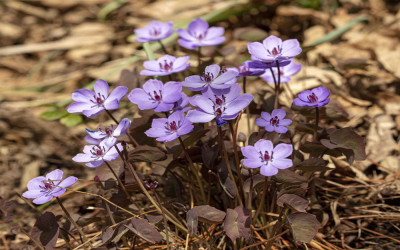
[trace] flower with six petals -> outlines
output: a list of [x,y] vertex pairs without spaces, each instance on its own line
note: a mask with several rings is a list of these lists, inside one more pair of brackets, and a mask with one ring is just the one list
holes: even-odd
[[249,168],[256,168],[260,167],[260,173],[265,176],[272,176],[278,173],[278,169],[287,169],[293,165],[292,159],[287,159],[292,153],[293,149],[293,145],[283,143],[279,144],[275,147],[273,146],[272,142],[268,140],[261,139],[256,142],[254,146],[246,146],[241,148],[242,154],[246,157],[243,161],[243,165]]
[[98,115],[104,110],[113,110],[118,109],[120,100],[127,94],[128,88],[123,86],[119,86],[114,89],[109,96],[109,87],[107,82],[101,79],[100,79],[94,83],[94,92],[87,89],[83,89],[75,90],[72,95],[72,98],[75,102],[69,105],[67,109],[68,113],[82,113],[88,117],[93,117]]
[[32,202],[36,204],[43,204],[49,201],[54,197],[58,197],[65,193],[66,189],[65,188],[70,186],[74,184],[79,179],[73,176],[70,176],[63,180],[62,181],[63,174],[62,170],[57,169],[44,176],[40,176],[36,177],[29,181],[27,185],[29,191],[23,192],[22,196],[29,199],[34,199]]
[[311,90],[307,90],[303,91],[298,94],[298,97],[293,100],[293,104],[297,106],[314,107],[321,107],[326,105],[329,103],[330,99],[328,98],[330,94],[330,91],[325,88],[326,87],[320,86]]
[[171,75],[171,74],[183,71],[189,68],[191,64],[187,63],[190,57],[188,56],[181,57],[177,58],[173,56],[168,55],[164,55],[164,56],[160,58],[157,60],[145,61],[143,65],[146,68],[140,72],[141,75],[150,76],[158,76]]
[[266,112],[262,112],[261,115],[262,118],[257,118],[255,121],[256,124],[261,127],[265,127],[265,130],[269,132],[273,132],[274,131],[278,133],[286,133],[288,129],[285,127],[292,123],[292,120],[288,119],[284,119],[286,115],[286,112],[282,109],[274,109],[270,114]]
[[151,21],[150,24],[149,22],[145,28],[134,29],[134,33],[139,36],[138,37],[134,39],[138,42],[142,42],[158,41],[168,37],[173,33],[173,22],[169,22]]

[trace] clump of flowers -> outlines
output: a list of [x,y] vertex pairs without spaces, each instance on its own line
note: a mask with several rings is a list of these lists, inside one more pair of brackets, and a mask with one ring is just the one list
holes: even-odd
[[[295,176],[303,174],[292,167],[295,161],[303,161],[309,154],[313,164],[324,164],[323,156],[325,152],[313,152],[302,155],[303,143],[311,138],[304,133],[298,142],[298,130],[287,134],[292,121],[279,103],[280,83],[288,83],[293,75],[299,72],[302,64],[294,62],[294,57],[302,52],[297,39],[282,40],[275,36],[269,36],[262,42],[248,43],[248,49],[253,61],[246,61],[238,68],[222,67],[216,64],[208,65],[202,73],[200,47],[218,45],[225,41],[223,27],[212,27],[204,20],[197,18],[190,22],[187,29],[177,29],[180,45],[188,49],[199,48],[199,66],[196,73],[184,72],[190,68],[189,56],[176,57],[167,53],[160,41],[172,34],[172,22],[151,22],[144,28],[135,30],[139,42],[159,41],[165,54],[158,59],[144,62],[141,74],[149,77],[140,88],[132,89],[128,95],[127,113],[134,104],[141,110],[139,114],[147,117],[118,119],[109,111],[118,109],[121,99],[128,93],[128,88],[119,86],[110,93],[108,83],[100,79],[94,85],[94,91],[87,89],[76,90],[72,95],[74,102],[66,109],[71,113],[81,113],[88,117],[100,115],[104,111],[117,124],[97,130],[86,129],[86,141],[91,145],[85,145],[82,152],[71,159],[93,169],[104,164],[113,174],[119,186],[109,201],[101,192],[94,197],[101,197],[103,202],[112,204],[113,210],[108,205],[104,210],[111,222],[104,226],[107,237],[113,238],[112,244],[108,239],[103,242],[105,247],[117,247],[119,240],[127,230],[149,242],[166,241],[166,248],[171,248],[169,239],[172,231],[174,240],[187,239],[186,244],[195,244],[192,248],[200,248],[205,235],[210,238],[210,249],[219,248],[214,244],[219,239],[212,234],[198,233],[199,217],[212,222],[223,224],[223,230],[232,241],[226,248],[235,248],[234,243],[239,236],[245,238],[239,245],[254,245],[253,239],[259,239],[261,234],[272,238],[282,234],[283,228],[289,225],[296,240],[297,228],[292,226],[296,218],[301,218],[296,223],[308,222],[303,224],[309,238],[299,240],[308,244],[317,232],[320,222],[306,211],[307,199],[297,194],[305,195],[309,181],[298,176],[295,185],[281,176]],[[34,178],[28,184],[28,190],[22,196],[32,199],[34,204],[43,204],[63,194],[66,188],[76,182],[78,178],[71,176],[62,181],[63,171],[56,170],[46,175]],[[318,108],[328,104],[330,91],[322,86],[299,93],[292,103],[298,106],[315,107],[316,115],[312,145],[323,147],[332,134],[320,133],[324,140],[318,140],[319,118]],[[263,96],[253,105],[254,96],[246,92],[246,77],[254,78],[258,76],[275,84],[275,105],[263,101]],[[129,219],[135,199],[143,205],[150,201],[153,210],[162,215],[163,224],[159,223],[156,227],[139,214]],[[166,192],[157,192],[172,184],[178,201],[165,202]],[[242,130],[240,120],[244,111],[248,119],[248,141]],[[122,239],[125,248],[135,248],[136,237],[131,242],[126,234]],[[108,163],[117,159],[122,160],[118,175]],[[264,189],[257,188],[259,173],[265,177]],[[133,192],[125,187],[131,184],[131,177],[135,182],[132,186],[140,188],[140,192]],[[78,225],[74,224],[84,240],[82,247],[89,242]],[[97,186],[105,190],[102,179],[96,175],[95,180]],[[257,228],[263,228],[255,238],[250,226]],[[343,148],[346,158],[351,150],[347,143]],[[273,240],[261,241],[266,244],[265,248],[270,250]],[[147,171],[145,179],[139,172],[144,165]],[[265,217],[268,224],[275,220],[272,228],[264,227]],[[254,124],[264,128],[256,132],[251,130]],[[331,143],[328,149],[335,148],[339,152],[340,145]],[[267,217],[281,210],[279,217],[271,219]],[[119,211],[117,223],[113,215],[115,210]],[[236,81],[241,76],[244,90]],[[292,199],[279,200],[284,195],[290,195]],[[129,139],[125,143],[120,137],[125,134]],[[132,199],[137,193],[143,193],[143,197]],[[166,82],[159,76],[167,76],[171,80]],[[234,209],[228,208],[234,204],[241,204]],[[196,241],[189,240],[192,235],[196,235]],[[164,229],[164,236],[157,231]],[[298,123],[295,115],[292,122]],[[262,110],[273,110],[269,114]],[[195,94],[189,91],[202,91]],[[224,205],[218,206],[222,199]],[[114,229],[117,234],[109,233]],[[219,181],[212,181],[216,176]],[[61,207],[65,210],[58,198]]]

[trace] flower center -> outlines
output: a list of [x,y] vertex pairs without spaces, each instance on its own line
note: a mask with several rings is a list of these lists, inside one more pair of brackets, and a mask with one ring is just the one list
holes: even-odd
[[213,108],[216,116],[221,116],[223,112],[225,109],[224,104],[226,101],[226,99],[224,95],[223,95],[220,97],[219,97],[215,95],[214,94],[215,98],[215,104]]
[[245,66],[241,66],[243,67],[239,67],[239,72],[242,73],[249,71],[249,68]]
[[160,89],[159,94],[155,91],[153,91],[154,98],[153,96],[152,99],[158,102],[160,102],[162,100],[162,96],[161,91]]
[[161,33],[160,29],[158,28],[153,27],[153,29],[152,27],[149,31],[149,33],[151,36],[158,37]]
[[99,93],[96,94],[98,95],[94,95],[93,98],[94,99],[89,100],[96,105],[93,106],[93,107],[98,106],[103,106],[105,99],[106,99],[104,95],[102,95]]
[[110,129],[110,127],[106,127],[105,129],[105,133],[109,136],[111,136],[113,132],[113,127],[112,125]]
[[279,124],[279,118],[276,116],[270,119],[270,124],[273,126],[278,126]]
[[52,180],[44,180],[42,181],[44,185],[45,186],[40,186],[43,190],[44,191],[50,191],[54,189],[55,188],[54,183]]
[[269,155],[268,151],[265,151],[264,156],[264,160],[267,161],[271,160],[272,158],[272,153],[271,156]]
[[101,147],[97,145],[93,147],[90,151],[92,155],[92,158],[96,158],[100,157],[104,155],[105,150],[104,145],[102,149]]
[[273,153],[271,153],[271,156],[268,151],[265,151],[263,155],[260,151],[260,154],[261,160],[267,163],[272,160],[273,156]]
[[267,50],[268,53],[274,57],[276,57],[280,55],[282,50],[280,46],[276,46],[278,47],[274,47],[272,50],[272,51]]
[[318,98],[315,94],[315,93],[312,92],[312,94],[308,96],[307,97],[308,101],[312,103],[314,103],[318,102]]
[[210,82],[214,79],[214,75],[212,73],[208,72],[204,72],[202,76],[200,76],[200,78],[203,82],[204,81],[208,83]]
[[165,125],[166,130],[167,130],[171,133],[173,133],[177,131],[180,125],[180,124],[179,120],[177,125],[175,121],[171,121],[173,122],[166,122],[166,127]]
[[171,70],[173,65],[173,62],[172,61],[168,62],[166,61],[168,60],[164,60],[164,64],[163,65],[160,61],[159,66],[162,71],[166,71],[167,72]]
[[197,39],[198,40],[200,41],[204,39],[205,37],[207,32],[203,33],[197,33],[195,36]]

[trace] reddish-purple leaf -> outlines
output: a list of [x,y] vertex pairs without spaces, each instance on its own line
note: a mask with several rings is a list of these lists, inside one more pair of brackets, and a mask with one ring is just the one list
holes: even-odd
[[313,238],[316,234],[321,226],[320,222],[316,219],[316,216],[308,213],[298,212],[291,214],[288,217],[289,225],[295,240],[300,242],[309,243]]
[[243,238],[249,239],[250,237],[249,230],[250,232],[250,216],[249,218],[250,211],[247,209],[241,206],[238,207],[233,210],[228,208],[227,213],[224,223],[224,230],[229,238],[233,241],[240,237],[245,237]]
[[[366,159],[365,146],[365,142],[363,137],[354,132],[352,128],[347,127],[347,128],[338,129],[331,133],[330,134],[330,141],[334,144],[338,145],[339,147],[352,150],[354,154],[354,160],[358,160],[361,161]],[[349,162],[351,165],[352,163]]]
[[192,210],[196,211],[200,221],[210,223],[220,223],[224,220],[226,213],[222,211],[208,205],[203,205],[199,206],[196,206],[191,209]]
[[288,184],[301,184],[299,183],[307,182],[307,179],[304,177],[288,169],[280,169],[278,173],[279,174],[274,175],[272,178],[281,183]]
[[296,169],[308,172],[314,172],[326,170],[330,169],[326,167],[328,161],[326,161],[321,158],[311,158],[306,160],[305,160],[296,165]]
[[157,147],[153,147],[145,145],[140,145],[134,149],[129,152],[129,156],[128,158],[130,162],[148,162],[161,161],[166,159],[167,155]]
[[[255,174],[257,175],[252,176],[253,188],[258,184],[262,183],[264,182],[266,177],[260,174]],[[250,177],[246,179],[243,186],[245,192],[250,192],[251,177],[250,179]]]
[[306,212],[306,208],[308,207],[309,201],[306,199],[295,194],[283,194],[278,198],[277,203],[278,206],[284,207],[285,204],[289,206],[291,208],[299,212]]
[[145,219],[141,219],[133,218],[131,221],[131,225],[125,225],[125,228],[126,227],[134,233],[143,239],[154,244],[158,241],[162,240],[163,238],[161,234],[155,229],[153,225],[152,225]]
[[51,212],[46,212],[40,216],[35,223],[34,226],[31,231],[31,237],[37,241],[41,243],[46,250],[54,248],[56,244],[59,233],[59,226],[56,220],[56,219],[55,215]]
[[102,234],[101,238],[103,243],[107,243],[109,241],[113,238],[115,232],[113,228],[109,227],[107,229],[102,232]]

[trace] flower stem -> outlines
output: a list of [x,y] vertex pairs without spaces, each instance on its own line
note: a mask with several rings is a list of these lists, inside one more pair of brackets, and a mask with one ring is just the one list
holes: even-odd
[[[107,161],[104,161],[104,162],[112,173],[117,180],[121,189],[123,190],[127,198],[133,203],[133,201],[131,197],[127,191],[124,185],[119,177]],[[115,148],[117,148],[116,145]]]
[[278,81],[276,91],[276,100],[275,109],[278,108],[279,108],[279,94],[281,81],[280,70],[279,61],[276,61],[278,74]]
[[205,194],[203,186],[198,172],[195,168],[191,159],[181,138],[179,136],[178,138],[180,143],[183,151],[191,169],[191,170],[195,176],[199,186],[201,194],[202,200],[205,204],[207,200]]
[[264,188],[262,196],[260,202],[259,206],[254,217],[252,218],[256,219],[260,213],[262,209],[265,199],[268,187],[268,177],[265,177]]
[[161,41],[162,40],[158,40],[158,42],[160,45],[162,49],[165,54],[168,54],[168,52],[165,47]]
[[198,47],[198,73],[201,74],[200,66],[201,64],[201,47]]
[[[250,111],[249,106],[246,106],[245,113],[246,111],[247,121],[247,126],[248,136],[250,136],[250,131],[251,133],[250,126]],[[246,79],[247,79],[245,75],[243,78],[243,92],[246,93],[247,93],[246,90]]]
[[162,213],[163,220],[166,233],[166,236],[167,250],[171,249],[170,248],[169,243],[169,239],[168,226],[166,217],[164,212],[164,208],[162,206],[161,202],[155,189],[153,189],[153,193],[156,198],[156,199],[160,206]]
[[318,132],[317,134],[319,119],[319,110],[317,106],[316,109],[316,117],[314,131],[313,139],[316,143],[318,140]]
[[68,211],[66,209],[63,205],[61,200],[57,197],[55,197],[58,203],[67,217],[69,221],[73,224],[78,231],[80,235],[82,238],[82,243],[86,242],[88,240],[85,235],[81,229],[77,224],[72,218]]
[[235,181],[235,179],[232,172],[229,160],[223,140],[221,128],[217,126],[219,141],[220,148],[221,153],[223,156],[224,159],[225,157],[226,166],[228,170],[229,175],[232,180],[233,181],[237,197],[238,197],[239,203],[240,205],[244,205],[243,204],[239,190]]
[[[139,145],[139,143],[129,134],[129,130],[126,134],[129,138],[132,145],[133,143],[134,147],[138,147]],[[107,110],[105,110],[108,115],[117,125],[118,127],[119,123],[118,120]]]
[[241,175],[240,162],[237,147],[237,134],[238,122],[240,118],[239,117],[236,123],[235,128],[235,129],[233,128],[232,121],[229,121],[229,125],[232,135],[232,139],[234,152],[237,170],[237,178],[236,182],[239,183],[239,187],[243,198],[245,197],[244,194],[243,184],[241,180]]
[[[123,157],[123,155],[120,150],[116,147],[117,151],[127,167],[130,172],[141,189],[142,191],[160,214],[162,214],[162,210],[161,210],[160,206],[151,196],[147,190],[144,186],[141,180],[137,174],[131,163],[127,161],[128,160]],[[168,220],[172,222],[174,225],[185,233],[187,233],[187,229],[183,226],[179,222],[172,213],[171,214],[168,210],[164,210],[166,214]],[[175,218],[173,219],[170,218]]]

